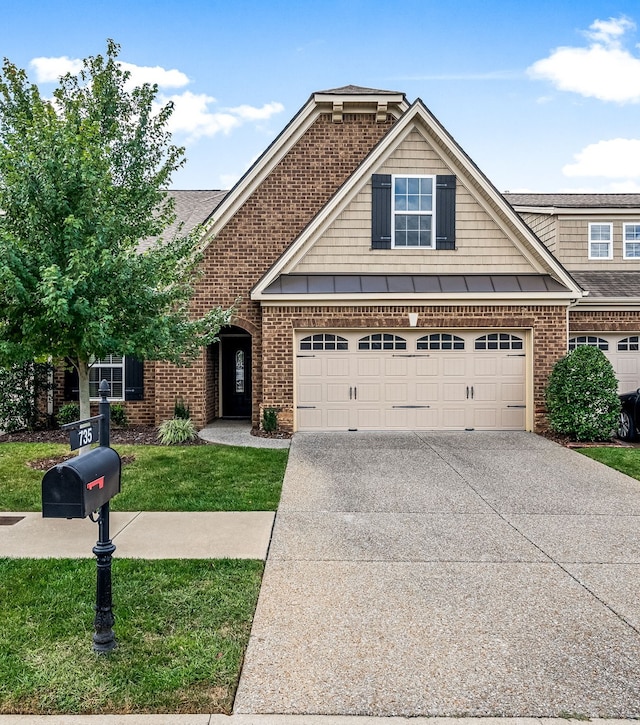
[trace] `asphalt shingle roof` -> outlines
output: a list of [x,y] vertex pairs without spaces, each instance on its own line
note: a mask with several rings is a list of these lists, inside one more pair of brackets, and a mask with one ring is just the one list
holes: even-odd
[[598,298],[640,297],[640,271],[597,271],[575,272],[570,273],[582,288],[589,291],[589,297]]
[[[168,190],[168,195],[174,199],[175,207],[176,221],[166,229],[161,238],[167,240],[172,239],[179,231],[179,224],[183,224],[180,234],[184,236],[190,232],[198,225],[203,223],[226,196],[228,192],[219,190]],[[155,243],[155,239],[149,238],[140,243],[137,251],[142,252],[149,248]]]
[[502,194],[513,207],[523,206],[569,208],[640,208],[640,194],[628,193],[611,194],[601,193],[507,193]]

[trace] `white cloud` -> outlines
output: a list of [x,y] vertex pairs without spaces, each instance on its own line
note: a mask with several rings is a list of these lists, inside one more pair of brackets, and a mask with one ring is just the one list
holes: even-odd
[[[256,123],[267,120],[285,109],[281,103],[273,101],[260,107],[244,104],[235,107],[212,110],[211,106],[217,102],[214,97],[204,93],[195,93],[187,90],[173,95],[160,94],[157,99],[156,109],[169,102],[173,102],[174,110],[169,123],[169,128],[172,132],[186,134],[190,141],[206,136],[210,137],[220,133],[228,134],[235,128],[247,123]],[[168,70],[159,66],[141,66],[120,61],[120,66],[131,74],[128,86],[133,87],[144,83],[157,84],[160,89],[182,88],[190,83],[188,76],[177,69]],[[69,72],[76,74],[83,68],[83,62],[79,59],[71,59],[66,56],[33,58],[30,65],[35,69],[37,82],[44,83],[55,82],[63,75]]]
[[272,102],[264,105],[260,108],[253,107],[245,104],[232,108],[225,109],[230,113],[244,120],[248,120],[252,121],[257,120],[267,120],[273,115],[281,112],[284,110],[284,106],[280,103],[276,102]]
[[162,103],[173,102],[174,110],[169,123],[170,130],[174,133],[185,133],[191,141],[205,136],[209,137],[222,133],[227,134],[232,130],[247,122],[266,120],[275,114],[284,110],[284,106],[276,102],[266,104],[261,107],[254,107],[246,104],[233,108],[227,108],[215,112],[209,107],[217,101],[214,97],[203,94],[195,94],[189,91],[178,94],[158,97],[158,101]]
[[59,57],[38,57],[31,60],[30,65],[36,71],[36,82],[41,83],[57,82],[60,77],[68,73],[76,74],[82,69],[83,65],[82,60],[78,59],[71,59],[65,56]]
[[604,140],[587,146],[574,156],[576,162],[563,167],[562,171],[565,176],[572,177],[583,177],[587,176],[617,179],[640,179],[640,139],[618,139]]
[[630,102],[635,103],[640,102],[640,59],[621,46],[625,34],[636,27],[632,21],[624,17],[596,20],[585,34],[591,42],[587,47],[560,47],[553,51],[549,56],[534,63],[526,70],[531,78],[547,80],[560,90],[575,92],[587,97],[593,97],[601,100],[621,103]]
[[152,84],[157,84],[159,88],[178,88],[188,85],[190,81],[187,75],[180,71],[175,69],[168,70],[158,66],[151,67],[145,66],[139,66],[124,62],[120,62],[120,67],[131,74],[130,80],[132,85],[137,86],[147,83]]

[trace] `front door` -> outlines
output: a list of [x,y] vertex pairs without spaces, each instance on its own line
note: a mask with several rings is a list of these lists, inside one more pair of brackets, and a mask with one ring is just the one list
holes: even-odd
[[222,417],[250,418],[252,410],[251,371],[251,336],[242,336],[231,335],[221,337],[222,399]]

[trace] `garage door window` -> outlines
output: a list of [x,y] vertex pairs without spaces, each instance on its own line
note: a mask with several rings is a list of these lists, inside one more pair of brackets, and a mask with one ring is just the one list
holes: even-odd
[[609,351],[609,344],[607,340],[594,336],[578,336],[569,339],[569,351],[575,350],[577,346],[587,345],[596,347],[603,351]]
[[343,337],[333,334],[325,333],[321,333],[308,336],[300,340],[300,351],[321,350],[348,350],[348,341]]
[[358,342],[358,350],[407,350],[407,345],[406,340],[399,336],[387,333],[377,333],[361,338]]
[[463,338],[447,333],[435,333],[417,339],[417,350],[465,350],[465,343]]
[[617,350],[620,352],[636,352],[640,350],[639,343],[639,336],[631,336],[626,338],[619,341],[617,345]]
[[506,333],[491,333],[475,339],[475,350],[523,350],[523,341],[521,337]]

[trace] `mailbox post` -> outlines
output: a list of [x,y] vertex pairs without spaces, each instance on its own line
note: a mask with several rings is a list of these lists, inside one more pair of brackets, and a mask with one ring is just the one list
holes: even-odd
[[[97,577],[93,645],[94,651],[102,653],[112,651],[116,645],[115,635],[113,631],[114,617],[112,610],[112,591],[111,570],[112,556],[116,548],[110,538],[109,527],[109,520],[110,504],[108,499],[100,508],[98,519],[99,536],[93,552],[97,560]],[[99,404],[100,424],[100,447],[110,447],[110,405],[108,401],[108,396],[110,391],[108,383],[104,380],[100,382],[99,392],[101,400]]]
[[[108,398],[110,391],[108,383],[104,380],[100,383],[99,392],[101,398],[99,408],[100,445],[87,453],[60,464],[47,471],[42,481],[42,517],[67,518],[89,518],[98,524],[98,541],[92,550],[97,560],[97,575],[93,646],[94,651],[101,653],[112,651],[117,646],[113,629],[111,570],[112,556],[116,548],[110,538],[109,527],[110,499],[120,491],[121,475],[121,462],[118,453],[110,447],[110,405]],[[83,431],[92,430],[87,427],[88,420],[69,425]]]

